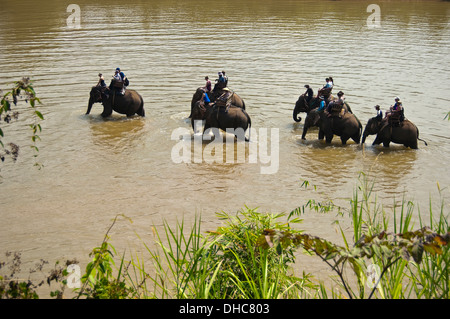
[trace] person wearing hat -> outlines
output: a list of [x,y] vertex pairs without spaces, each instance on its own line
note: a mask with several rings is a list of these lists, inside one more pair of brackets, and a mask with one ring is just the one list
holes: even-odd
[[343,105],[345,101],[344,94],[342,91],[339,91],[337,95],[338,97],[338,103]]
[[[120,68],[116,68],[113,78],[112,82],[114,81],[123,82],[123,86],[121,91],[119,93],[124,96],[126,87],[129,85],[129,81],[123,72],[121,72]],[[115,89],[114,86],[110,85],[110,89]]]
[[317,111],[318,112],[320,112],[324,110],[326,105],[325,101],[323,96],[320,96],[319,98],[320,102],[319,103],[319,107]]
[[382,121],[383,117],[383,112],[381,110],[379,105],[377,105],[374,107],[376,110],[377,114],[375,118],[378,120],[376,121]]
[[390,111],[388,112],[386,112],[386,116],[385,117],[388,121],[389,123],[389,120],[394,113],[399,122],[402,122],[404,119],[404,109],[402,105],[402,103],[399,97],[398,96],[393,100],[395,100],[395,104],[390,107]]

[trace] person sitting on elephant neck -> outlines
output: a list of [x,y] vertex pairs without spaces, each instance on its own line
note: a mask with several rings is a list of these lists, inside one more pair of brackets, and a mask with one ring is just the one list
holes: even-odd
[[103,76],[100,72],[98,75],[99,76],[99,80],[97,84],[97,86],[99,86],[103,88],[106,88],[107,85],[106,84]]
[[201,106],[206,107],[204,106],[209,106],[211,102],[210,98],[209,97],[207,92],[204,92],[201,99]]
[[376,117],[375,117],[378,122],[382,121],[383,117],[383,112],[381,110],[379,105],[377,105],[373,108],[375,108],[377,113]]
[[318,107],[317,112],[321,112],[325,110],[326,104],[323,96],[320,96],[319,99],[320,100],[319,105],[319,109]]
[[115,73],[111,82],[110,86],[110,90],[117,94],[124,95],[126,87],[130,84],[127,78],[123,72],[121,72],[120,68],[116,68]]
[[309,104],[311,100],[314,95],[313,89],[309,87],[311,86],[308,85],[303,86],[307,89],[304,94],[305,95],[305,99]]
[[203,88],[204,91],[207,92],[211,92],[212,86],[208,76],[205,76],[206,85]]

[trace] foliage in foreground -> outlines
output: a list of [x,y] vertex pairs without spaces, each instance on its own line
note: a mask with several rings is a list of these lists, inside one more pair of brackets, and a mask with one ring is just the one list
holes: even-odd
[[[143,257],[130,256],[128,262],[123,253],[116,267],[116,252],[109,240],[109,231],[117,221],[116,217],[100,246],[95,248],[90,255],[92,259],[81,279],[82,286],[75,290],[78,298],[112,299],[131,298],[221,299],[324,298],[375,298],[398,299],[412,298],[435,299],[448,299],[450,289],[449,264],[450,258],[449,247],[450,237],[448,221],[443,200],[439,204],[439,213],[433,212],[434,207],[430,199],[429,220],[426,226],[418,209],[419,227],[415,230],[412,221],[415,206],[410,202],[394,203],[393,212],[386,213],[373,194],[373,185],[363,173],[362,182],[354,194],[347,212],[352,222],[352,240],[337,223],[345,245],[337,245],[329,241],[293,228],[302,221],[299,216],[309,211],[331,212],[337,208],[341,217],[344,210],[330,202],[324,204],[312,201],[288,214],[263,214],[254,209],[245,208],[233,215],[222,212],[216,215],[225,224],[214,231],[201,231],[201,218],[196,218],[193,227],[187,230],[182,220],[172,227],[165,221],[160,231],[153,227],[155,245],[144,244],[151,264],[145,263]],[[336,275],[332,279],[337,288],[323,282],[326,278],[316,278],[304,272],[298,277],[293,269],[297,256],[302,253],[320,258]],[[17,290],[15,295],[0,289],[0,298],[38,298],[34,291]],[[52,296],[61,297],[62,291],[56,291]]]
[[[20,147],[15,143],[11,142],[6,145],[3,141],[5,134],[1,125],[8,124],[19,118],[19,112],[12,109],[12,104],[17,107],[17,104],[20,99],[29,104],[32,110],[32,123],[28,125],[32,131],[31,139],[32,143],[31,147],[34,152],[35,159],[39,150],[36,144],[40,137],[38,133],[42,132],[42,128],[38,121],[44,119],[43,115],[37,108],[37,104],[41,103],[40,99],[37,97],[30,78],[25,77],[20,80],[15,82],[12,88],[5,93],[0,89],[0,160],[3,162],[6,156],[10,156],[14,162],[16,161],[19,154]],[[39,167],[42,165],[36,162],[35,165]]]

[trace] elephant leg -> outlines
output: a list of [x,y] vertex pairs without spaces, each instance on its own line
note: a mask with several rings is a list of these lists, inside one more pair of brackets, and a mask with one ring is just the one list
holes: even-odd
[[342,145],[346,145],[347,141],[349,138],[344,136],[341,136],[341,139]]
[[388,146],[389,148],[390,142],[390,141],[383,141],[383,146],[387,148]]
[[305,140],[306,140],[306,135],[308,128],[305,126],[304,126],[302,135],[302,139]]
[[113,110],[111,109],[113,108],[104,108],[104,110],[101,114],[102,117],[105,118],[111,116]]
[[326,134],[326,138],[325,136],[326,142],[327,144],[331,144],[333,138],[333,134]]
[[319,128],[318,138],[319,140],[323,140],[324,138],[324,134],[323,130]]

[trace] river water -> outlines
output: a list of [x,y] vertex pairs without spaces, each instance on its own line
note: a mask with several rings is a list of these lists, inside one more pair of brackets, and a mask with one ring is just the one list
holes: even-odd
[[[22,1],[2,0],[2,18],[0,22],[0,88],[5,90],[23,76],[31,77],[42,104],[39,108],[44,116],[37,160],[44,168],[37,169],[29,146],[31,132],[27,126],[32,119],[25,102],[18,103],[21,118],[13,124],[4,126],[4,142],[15,142],[22,146],[17,163],[8,160],[1,164],[0,196],[0,252],[20,251],[26,268],[42,258],[51,262],[72,257],[86,263],[91,249],[100,243],[113,218],[119,213],[128,216],[134,223],[122,220],[110,232],[117,249],[132,251],[139,242],[135,232],[144,238],[151,235],[151,225],[161,225],[163,218],[171,224],[184,218],[188,225],[201,213],[205,230],[214,230],[220,223],[214,213],[220,211],[233,213],[247,206],[263,212],[289,212],[313,199],[324,202],[329,199],[346,208],[358,182],[359,172],[369,173],[376,178],[376,189],[380,202],[388,206],[404,197],[416,203],[426,216],[429,198],[439,199],[438,184],[448,200],[450,145],[450,122],[443,118],[449,110],[450,94],[445,86],[450,80],[450,3],[439,1],[376,1],[379,11],[367,10],[374,1],[238,1],[234,0],[208,4],[203,1],[93,1],[76,0],[77,9],[68,12],[68,3],[57,1]],[[406,117],[415,123],[428,146],[421,142],[417,151],[393,144],[389,149],[371,146],[374,136],[369,137],[364,148],[351,142],[344,147],[336,137],[330,146],[317,139],[317,130],[310,130],[305,141],[301,140],[303,122],[295,123],[292,118],[293,106],[307,83],[317,92],[329,75],[334,78],[336,92],[341,89],[356,115],[364,125],[375,114],[374,105],[379,104],[386,111],[398,95],[403,101]],[[178,163],[174,151],[181,147],[196,146],[188,119],[191,99],[197,87],[203,86],[206,74],[214,81],[223,69],[229,77],[229,86],[245,100],[254,131],[242,163],[232,161]],[[90,89],[98,81],[97,73],[103,73],[108,83],[116,67],[120,67],[130,79],[130,88],[137,90],[144,98],[146,118],[127,118],[115,113],[107,121],[101,118],[102,105],[95,104],[90,115],[85,115]],[[339,241],[332,222],[337,218],[348,224],[348,217],[331,214],[307,214],[301,228],[313,234]],[[260,149],[266,147],[268,158],[248,150],[255,145]],[[242,141],[227,147],[239,152]],[[301,187],[305,180],[316,187]],[[179,139],[177,132],[190,134]],[[266,144],[262,138],[265,132],[269,138]]]

